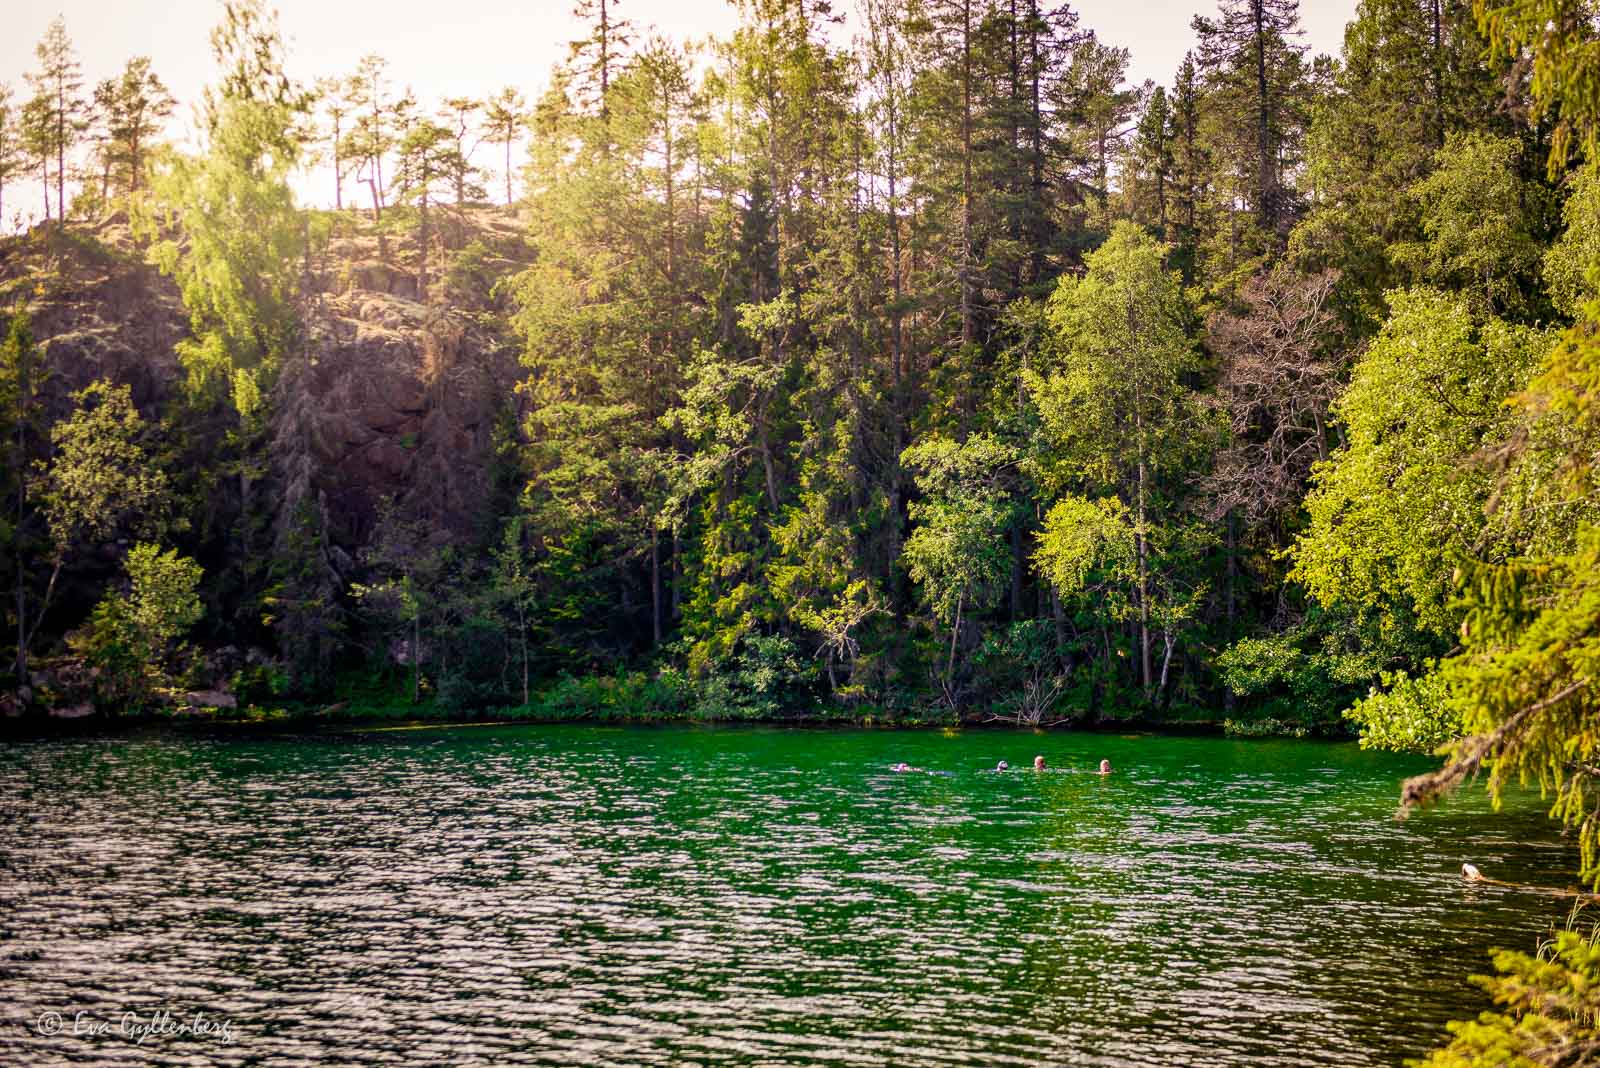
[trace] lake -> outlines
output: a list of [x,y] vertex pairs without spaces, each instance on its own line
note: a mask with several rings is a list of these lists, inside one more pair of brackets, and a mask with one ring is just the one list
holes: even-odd
[[[1499,878],[1565,886],[1577,859],[1529,796],[1492,815],[1479,787],[1401,824],[1392,818],[1400,779],[1432,762],[1361,751],[1352,744],[1090,734],[663,727],[495,726],[256,735],[161,732],[0,743],[0,1064],[1096,1065],[1392,1065],[1437,1043],[1445,1021],[1489,1007],[1467,975],[1488,970],[1491,945],[1529,949],[1567,910],[1561,899],[1461,881],[1464,859]],[[997,759],[1026,766],[1040,752],[1052,768],[993,773]],[[902,759],[939,774],[891,772]],[[1115,774],[1091,774],[1103,756]]]

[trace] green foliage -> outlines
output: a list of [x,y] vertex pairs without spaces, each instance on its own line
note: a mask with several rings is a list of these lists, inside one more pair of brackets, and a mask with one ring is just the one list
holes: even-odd
[[692,706],[694,689],[683,675],[669,670],[653,677],[642,672],[619,672],[613,675],[598,674],[581,677],[563,676],[553,685],[536,693],[531,703],[516,711],[519,715],[525,710],[534,719],[658,720],[682,717]]
[[1600,296],[1600,168],[1589,166],[1574,172],[1568,180],[1568,195],[1562,210],[1565,231],[1544,255],[1543,266],[1551,301],[1562,314],[1571,317],[1581,315],[1584,305]]
[[1042,480],[1049,489],[1073,483],[1123,490],[1137,480],[1140,465],[1155,473],[1176,465],[1195,430],[1186,376],[1198,369],[1191,317],[1178,276],[1165,266],[1166,248],[1132,223],[1118,223],[1108,242],[1087,257],[1087,272],[1081,277],[1063,276],[1047,306],[1050,348],[1045,370],[1024,370],[1023,381],[1038,410],[1049,452],[1042,465]]
[[1534,955],[1503,949],[1495,952],[1493,960],[1497,975],[1473,977],[1492,997],[1499,1010],[1482,1012],[1475,1020],[1450,1022],[1451,1042],[1418,1061],[1406,1062],[1419,1068],[1547,1068],[1584,1062],[1584,1052],[1600,1046],[1600,937],[1600,929],[1586,935],[1572,929],[1570,925],[1542,943]]
[[[1347,605],[1359,618],[1378,620],[1384,633],[1402,632],[1412,624],[1442,640],[1453,632],[1460,616],[1451,606],[1451,572],[1490,528],[1484,512],[1495,482],[1492,473],[1474,460],[1480,451],[1506,438],[1513,419],[1503,400],[1528,382],[1544,336],[1538,331],[1474,317],[1466,303],[1439,291],[1415,290],[1390,294],[1391,318],[1355,366],[1351,382],[1333,409],[1346,441],[1315,473],[1305,504],[1311,522],[1294,546],[1294,576],[1322,605]],[[1507,555],[1515,543],[1509,531],[1494,531],[1490,551]]]
[[1016,463],[1015,451],[990,436],[978,435],[961,444],[940,437],[908,448],[901,458],[903,465],[917,472],[916,481],[925,498],[912,503],[910,513],[916,525],[903,550],[908,569],[937,620],[957,626],[963,608],[979,611],[992,605],[1010,568],[1009,551],[1002,538],[1013,512],[1004,484],[1005,473]]
[[1483,768],[1488,770],[1487,786],[1496,799],[1508,782],[1533,778],[1553,800],[1551,814],[1576,830],[1585,878],[1600,881],[1600,819],[1596,815],[1594,784],[1600,753],[1593,681],[1600,670],[1600,514],[1596,513],[1592,459],[1600,451],[1600,308],[1591,303],[1584,319],[1558,339],[1517,406],[1526,431],[1507,447],[1509,485],[1525,467],[1539,474],[1537,491],[1513,503],[1517,512],[1569,513],[1568,537],[1552,536],[1503,561],[1476,555],[1459,569],[1461,650],[1439,664],[1440,683],[1462,723],[1463,736],[1450,750],[1450,761],[1440,771],[1408,781],[1402,798],[1407,805],[1428,802]]
[[163,551],[156,545],[141,542],[130,550],[125,565],[130,583],[128,619],[134,629],[136,646],[150,663],[160,665],[165,661],[175,640],[202,617],[203,608],[196,592],[203,574],[199,564],[170,549]]
[[1548,168],[1552,178],[1560,173],[1576,149],[1592,161],[1600,155],[1600,42],[1594,31],[1592,5],[1584,0],[1474,0],[1473,10],[1494,54],[1526,62],[1528,69],[1527,91],[1534,114],[1553,123]]
[[699,682],[692,713],[695,718],[711,720],[768,720],[781,718],[811,706],[810,696],[816,673],[814,666],[802,660],[793,642],[783,635],[750,635],[745,638],[728,661],[718,664]]
[[1410,188],[1419,205],[1424,241],[1397,244],[1390,249],[1395,260],[1423,282],[1461,292],[1481,309],[1514,318],[1531,319],[1542,308],[1536,281],[1542,252],[1536,236],[1546,227],[1547,199],[1542,188],[1519,177],[1521,146],[1513,138],[1467,133],[1451,135],[1437,155],[1435,171]]
[[1309,208],[1289,239],[1289,259],[1308,271],[1331,265],[1345,278],[1339,298],[1349,325],[1364,334],[1380,325],[1384,312],[1382,293],[1402,283],[1403,273],[1391,260],[1392,247],[1422,240],[1419,200],[1407,192],[1437,164],[1436,152],[1451,133],[1505,134],[1515,128],[1499,107],[1505,95],[1499,79],[1506,62],[1491,59],[1466,3],[1421,4],[1408,0],[1362,0],[1346,28],[1341,58],[1325,91],[1312,104],[1305,184],[1311,191]]
[[119,77],[103,80],[95,87],[94,100],[99,119],[103,123],[105,140],[99,150],[104,176],[113,180],[119,190],[131,194],[141,190],[154,150],[153,144],[175,107],[175,101],[160,78],[152,71],[149,57],[130,58]]
[[1231,738],[1248,738],[1281,737],[1301,738],[1307,736],[1308,730],[1304,724],[1292,721],[1286,721],[1272,716],[1248,720],[1229,718],[1224,720],[1223,725],[1224,736]]
[[1045,620],[1031,619],[1014,622],[1003,631],[987,636],[973,661],[986,693],[994,695],[990,705],[990,715],[998,720],[1031,726],[1051,725],[1069,717],[1061,714],[1067,679],[1061,668],[1053,625]]
[[1434,671],[1435,664],[1428,662],[1420,666],[1424,673],[1415,677],[1405,672],[1384,672],[1381,676],[1382,691],[1375,689],[1366,697],[1356,702],[1346,714],[1360,728],[1362,747],[1434,753],[1461,736],[1463,728],[1459,710],[1450,701],[1446,680]]
[[[1063,277],[1048,304],[1045,360],[1041,369],[1023,367],[1020,378],[1040,427],[1026,468],[1051,504],[1035,558],[1061,597],[1079,595],[1096,568],[1102,629],[1133,615],[1140,649],[1133,666],[1145,701],[1168,701],[1169,670],[1181,636],[1189,628],[1209,583],[1193,565],[1205,542],[1198,526],[1185,522],[1178,507],[1185,493],[1186,476],[1213,430],[1192,384],[1199,367],[1193,333],[1196,325],[1177,274],[1166,266],[1167,249],[1137,226],[1119,221],[1105,244],[1087,257],[1087,271],[1081,278]],[[1164,649],[1158,666],[1153,648],[1158,633]]]
[[168,671],[175,643],[205,613],[197,592],[203,575],[201,567],[191,559],[149,543],[136,544],[125,559],[128,591],[109,595],[96,606],[86,624],[73,640],[74,649],[97,670],[96,688],[98,701],[107,707],[137,707],[151,698],[157,688],[170,683]]
[[1382,644],[1372,639],[1376,636],[1353,633],[1348,623],[1318,613],[1295,626],[1276,633],[1240,639],[1221,652],[1214,662],[1223,682],[1236,697],[1248,699],[1257,716],[1321,731],[1337,731],[1341,714],[1360,693],[1362,686],[1377,675],[1382,663]]
[[137,221],[142,232],[153,240],[150,261],[177,280],[194,337],[180,342],[178,350],[195,389],[208,395],[225,392],[243,417],[257,414],[276,363],[288,353],[299,324],[295,304],[305,229],[287,180],[301,157],[296,125],[309,106],[309,96],[293,87],[282,73],[282,42],[274,21],[256,0],[228,5],[225,21],[212,32],[212,47],[222,75],[220,89],[208,93],[203,114],[205,148],[198,158],[174,156],[167,171],[154,177],[153,198]]
[[146,427],[131,399],[129,388],[98,382],[73,395],[77,406],[72,416],[56,424],[50,434],[55,453],[44,471],[39,493],[58,560],[80,545],[107,540],[129,519],[149,532],[159,532],[166,522],[167,482],[164,474],[151,463],[144,443]]
[[1127,507],[1118,498],[1105,498],[1095,501],[1069,495],[1055,501],[1045,517],[1035,556],[1035,564],[1046,579],[1063,595],[1075,595],[1087,589],[1126,581],[1134,566],[1134,522]]
[[273,629],[288,667],[289,688],[299,692],[314,692],[331,682],[341,642],[347,632],[339,582],[327,558],[329,548],[322,510],[303,497],[287,521],[269,568],[270,583],[261,600],[262,623]]

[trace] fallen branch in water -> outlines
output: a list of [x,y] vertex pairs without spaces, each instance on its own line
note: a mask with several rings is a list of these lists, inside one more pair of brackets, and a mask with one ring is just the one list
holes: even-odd
[[1408,778],[1403,785],[1398,818],[1404,818],[1412,808],[1429,803],[1450,792],[1481,768],[1482,762],[1500,751],[1508,737],[1522,728],[1529,719],[1574,695],[1589,685],[1586,679],[1571,683],[1556,693],[1513,714],[1489,734],[1476,736],[1464,740],[1458,755],[1439,770]]

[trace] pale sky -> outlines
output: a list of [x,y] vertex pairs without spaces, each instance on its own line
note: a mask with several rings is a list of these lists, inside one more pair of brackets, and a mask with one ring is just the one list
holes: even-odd
[[[429,104],[453,95],[484,96],[512,84],[532,100],[546,83],[551,66],[566,56],[568,43],[578,32],[569,0],[526,0],[517,4],[441,4],[434,0],[279,0],[280,24],[289,43],[290,74],[307,79],[350,72],[362,55],[375,52],[387,58],[395,85],[411,84],[420,100]],[[180,103],[171,133],[180,138],[189,125],[190,107],[213,74],[207,34],[222,12],[219,0],[19,0],[12,0],[0,40],[0,81],[11,85],[18,98],[29,93],[22,76],[34,67],[33,49],[51,18],[61,14],[78,52],[87,87],[118,72],[129,57],[145,54]],[[1215,4],[1197,0],[1077,0],[1080,24],[1094,29],[1103,42],[1132,49],[1129,79],[1136,85],[1148,77],[1166,85],[1193,39],[1188,23],[1195,13],[1214,13]],[[618,15],[677,40],[726,34],[737,22],[730,0],[613,0]],[[1301,18],[1312,52],[1338,53],[1345,23],[1353,16],[1356,0],[1302,0]],[[6,188],[4,227],[9,228],[14,209],[40,211],[37,189]],[[836,9],[854,11],[854,0],[834,0]]]

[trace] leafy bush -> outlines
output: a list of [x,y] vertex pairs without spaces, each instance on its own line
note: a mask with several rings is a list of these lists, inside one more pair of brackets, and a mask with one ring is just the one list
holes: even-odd
[[510,660],[506,634],[498,621],[476,615],[452,630],[447,639],[448,654],[437,684],[437,701],[443,707],[452,710],[463,710],[505,703],[509,696],[506,669]]
[[816,667],[801,660],[793,642],[785,636],[748,635],[741,642],[735,654],[729,661],[714,667],[699,685],[694,716],[705,719],[777,719],[785,710],[810,706],[816,677]]
[[1462,735],[1463,729],[1461,714],[1449,701],[1448,687],[1443,677],[1430,670],[1416,678],[1404,672],[1384,672],[1381,681],[1386,690],[1374,689],[1347,712],[1346,717],[1361,728],[1362,747],[1406,751],[1433,752]]
[[1339,731],[1343,712],[1360,693],[1359,687],[1379,674],[1373,655],[1347,651],[1350,647],[1365,648],[1335,622],[1321,617],[1280,633],[1241,639],[1217,656],[1216,666],[1224,683],[1237,697],[1254,699],[1260,717],[1297,723],[1312,730]]
[[129,553],[125,563],[129,584],[129,592],[108,595],[95,607],[86,626],[72,639],[72,646],[97,672],[97,696],[110,707],[135,706],[148,699],[156,688],[169,682],[168,669],[175,641],[204,614],[197,590],[203,571],[195,561],[149,543],[139,543]]
[[235,673],[229,683],[229,688],[244,705],[283,697],[290,691],[293,680],[289,672],[277,663],[248,665]]
[[668,668],[653,678],[641,672],[622,672],[609,676],[599,675],[579,677],[564,676],[552,686],[536,694],[527,711],[536,719],[571,719],[575,718],[656,720],[681,716],[689,704],[692,688],[680,672]]

